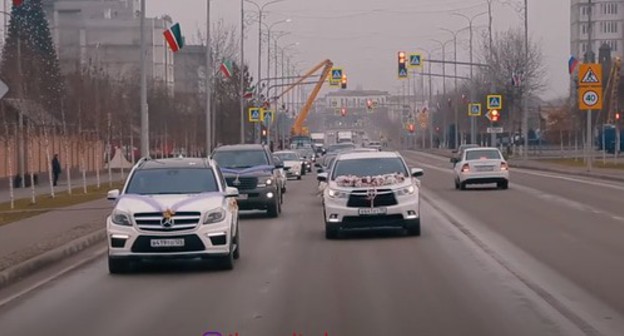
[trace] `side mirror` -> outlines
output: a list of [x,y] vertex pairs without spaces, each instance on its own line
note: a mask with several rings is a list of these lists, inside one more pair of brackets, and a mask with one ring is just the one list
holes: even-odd
[[414,177],[420,177],[424,175],[424,170],[419,168],[412,168],[411,171],[411,176]]
[[320,174],[324,172],[324,169],[323,168],[319,168],[318,170],[317,168],[317,174]]
[[239,192],[238,188],[232,187],[226,187],[225,196],[228,197],[237,197],[239,196]]
[[315,163],[315,167],[317,168],[321,168],[321,167],[320,163]]
[[456,158],[451,158],[450,161],[451,163],[456,164],[458,161],[458,159]]
[[324,172],[322,172],[317,175],[317,180],[320,182],[326,182],[328,178],[328,174]]
[[107,196],[107,200],[111,200],[112,201],[116,200],[119,196],[120,194],[120,190],[116,189],[114,190],[112,190],[108,191]]

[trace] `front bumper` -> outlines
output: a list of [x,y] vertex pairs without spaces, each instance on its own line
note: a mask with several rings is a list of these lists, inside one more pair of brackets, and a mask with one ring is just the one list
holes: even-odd
[[269,187],[265,187],[249,190],[240,190],[239,193],[241,195],[246,195],[247,199],[237,198],[238,205],[240,210],[265,210],[269,208],[275,201],[278,195],[277,189],[273,186]]
[[407,228],[420,223],[420,204],[418,196],[414,195],[398,197],[398,205],[383,207],[388,211],[382,215],[360,215],[359,208],[346,206],[346,200],[340,200],[324,198],[325,221],[327,225],[342,229],[368,229],[391,228]]
[[[121,226],[112,223],[109,218],[107,224],[108,255],[112,258],[155,259],[212,258],[229,255],[231,248],[232,227],[230,218],[226,218],[223,222],[214,224],[200,225],[194,229],[174,232],[152,231],[144,231],[135,226]],[[152,240],[167,239],[184,240],[184,246],[152,247]]]

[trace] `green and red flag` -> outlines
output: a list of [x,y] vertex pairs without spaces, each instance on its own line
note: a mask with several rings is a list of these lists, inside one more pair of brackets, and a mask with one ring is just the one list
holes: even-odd
[[184,40],[182,36],[181,31],[180,24],[176,23],[163,33],[166,40],[170,47],[173,52],[176,52],[183,48],[184,44]]
[[245,99],[249,99],[253,98],[254,93],[255,89],[255,85],[254,87],[247,87],[245,90],[243,97]]
[[229,78],[232,77],[233,72],[233,68],[232,63],[230,60],[224,59],[220,67],[220,71],[224,74],[225,78]]

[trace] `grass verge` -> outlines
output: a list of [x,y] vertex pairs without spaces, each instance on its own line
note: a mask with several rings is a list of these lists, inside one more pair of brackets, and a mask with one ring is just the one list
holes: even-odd
[[49,194],[37,195],[35,204],[32,203],[30,198],[19,199],[14,202],[15,207],[11,210],[10,202],[0,203],[0,226],[39,215],[56,209],[68,207],[104,198],[108,190],[114,189],[123,187],[121,183],[115,183],[112,188],[107,185],[98,187],[94,185],[87,187],[87,193],[84,193],[82,189],[75,189],[71,195],[66,191],[55,193],[54,199]]
[[[570,167],[585,167],[586,165],[583,159],[576,160],[571,158],[567,158],[565,159],[552,159],[544,160],[542,161],[557,164]],[[611,169],[615,169],[624,170],[624,163],[620,162],[613,162],[613,159],[607,159],[605,164],[602,159],[596,159],[593,163],[593,167],[598,168]]]

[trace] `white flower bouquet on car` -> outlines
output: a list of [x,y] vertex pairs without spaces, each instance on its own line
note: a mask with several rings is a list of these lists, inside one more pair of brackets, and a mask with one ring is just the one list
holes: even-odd
[[405,175],[401,173],[397,173],[393,174],[389,174],[373,176],[360,176],[350,175],[338,176],[336,179],[336,183],[339,187],[360,188],[380,187],[393,185],[403,183],[406,179]]

